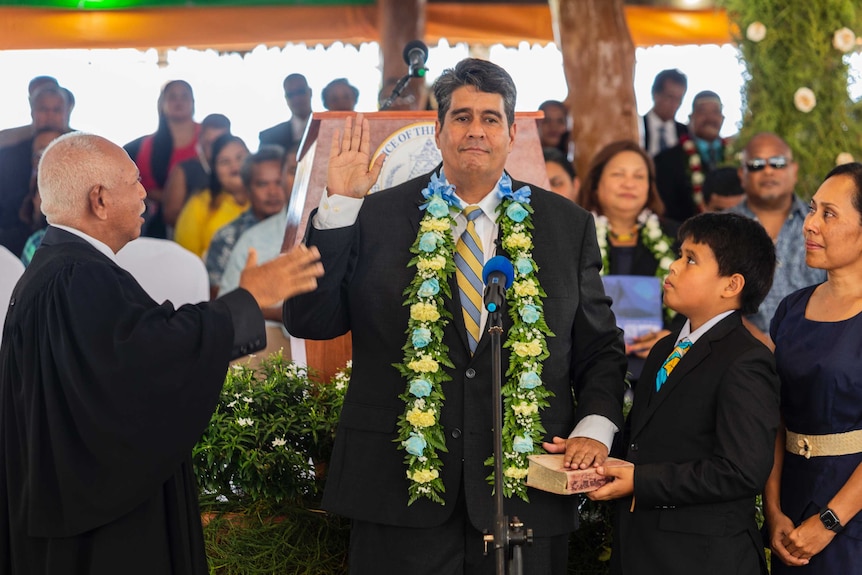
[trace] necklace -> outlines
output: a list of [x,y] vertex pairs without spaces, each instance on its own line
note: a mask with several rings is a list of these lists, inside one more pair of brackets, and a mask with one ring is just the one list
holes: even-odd
[[[647,208],[643,208],[637,219],[640,240],[644,246],[648,248],[657,263],[655,275],[661,282],[668,273],[670,266],[676,258],[673,248],[673,240],[662,231],[658,216]],[[607,217],[593,212],[597,235],[597,242],[599,246],[602,262],[601,275],[607,275],[610,270],[608,236],[611,234]],[[665,314],[669,319],[676,315],[674,311],[665,307]]]
[[[422,194],[427,201],[419,207],[425,211],[416,240],[409,250],[415,255],[407,266],[417,268],[414,278],[405,291],[405,305],[411,307],[403,362],[395,365],[407,383],[406,391],[398,397],[405,403],[405,411],[398,419],[398,448],[406,452],[409,504],[423,497],[442,505],[445,489],[440,474],[443,465],[438,452],[447,451],[444,431],[440,418],[445,399],[441,384],[452,379],[443,368],[453,368],[444,339],[444,329],[452,318],[443,298],[453,299],[449,282],[454,270],[455,241],[451,232],[455,215],[460,212],[460,202],[441,170],[440,176],[434,173]],[[509,364],[502,390],[504,422],[503,428],[504,496],[527,498],[525,480],[528,467],[528,455],[541,449],[542,428],[539,414],[551,393],[541,384],[543,361],[548,355],[546,337],[553,336],[544,319],[543,299],[546,295],[536,276],[537,266],[533,259],[531,190],[527,185],[513,192],[510,177],[505,172],[497,184],[496,192],[501,198],[497,216],[502,246],[514,263],[515,277],[512,287],[507,292],[507,306],[513,323],[503,347],[509,349]],[[484,464],[493,466],[493,455]]]

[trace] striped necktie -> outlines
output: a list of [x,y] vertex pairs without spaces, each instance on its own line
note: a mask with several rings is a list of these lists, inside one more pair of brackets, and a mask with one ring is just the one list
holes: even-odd
[[456,252],[454,258],[456,266],[456,274],[464,320],[468,336],[470,351],[475,352],[480,336],[480,327],[483,284],[481,278],[484,254],[480,239],[475,229],[474,220],[483,213],[477,205],[466,206],[463,212],[467,219],[466,228],[456,243]]
[[669,375],[677,365],[682,358],[692,346],[692,342],[687,338],[683,338],[676,346],[668,357],[663,363],[656,376],[656,391],[659,391],[662,386],[666,381]]

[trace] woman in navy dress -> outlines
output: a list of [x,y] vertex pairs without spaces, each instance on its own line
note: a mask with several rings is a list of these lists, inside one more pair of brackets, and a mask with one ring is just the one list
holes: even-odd
[[852,163],[833,168],[814,196],[804,227],[807,265],[827,270],[827,282],[792,293],[780,305],[770,327],[781,384],[781,406],[784,426],[777,439],[774,466],[764,493],[764,509],[772,552],[772,574],[820,574],[857,573],[862,557],[862,493],[862,335],[862,164]]

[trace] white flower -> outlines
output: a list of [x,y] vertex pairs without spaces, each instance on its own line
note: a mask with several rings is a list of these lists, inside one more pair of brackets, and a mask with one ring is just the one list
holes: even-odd
[[286,439],[282,437],[278,437],[280,438],[275,438],[272,442],[272,447],[274,448],[281,447],[286,445]]
[[664,270],[669,270],[670,266],[673,262],[674,260],[669,257],[663,257],[659,263],[659,266]]
[[655,245],[654,250],[654,251],[659,252],[666,252],[669,248],[669,247],[666,241],[662,240]]
[[812,111],[816,105],[816,97],[813,91],[807,87],[802,87],[797,89],[794,95],[794,106],[800,111],[804,113],[808,113]]
[[854,49],[856,44],[856,36],[854,32],[846,27],[840,29],[835,31],[832,42],[834,48],[842,52],[848,52]]
[[243,400],[245,403],[250,404],[248,403],[253,403],[253,399],[249,397],[244,397]]
[[234,400],[227,404],[227,405],[229,408],[233,408],[236,406],[237,402]]
[[691,180],[693,185],[701,185],[705,182],[705,177],[703,173],[699,171],[692,172]]
[[835,162],[836,166],[854,162],[855,160],[854,156],[847,152],[841,152],[836,158]]
[[242,427],[245,427],[254,425],[254,420],[250,418],[241,418],[237,419],[237,424]]
[[748,26],[746,30],[746,35],[747,39],[753,42],[757,43],[761,41],[765,38],[767,31],[766,26],[762,23],[758,21],[754,21]]

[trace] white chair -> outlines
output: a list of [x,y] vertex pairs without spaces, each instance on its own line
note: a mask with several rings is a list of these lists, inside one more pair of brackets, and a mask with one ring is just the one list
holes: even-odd
[[0,245],[0,340],[2,340],[2,332],[12,292],[19,279],[24,272],[24,266],[21,260],[4,247]]
[[157,302],[161,303],[167,300],[177,307],[187,303],[195,304],[209,299],[209,280],[205,265],[199,257],[172,241],[168,240],[141,237],[127,244],[116,254],[119,265],[131,273],[148,294]]

